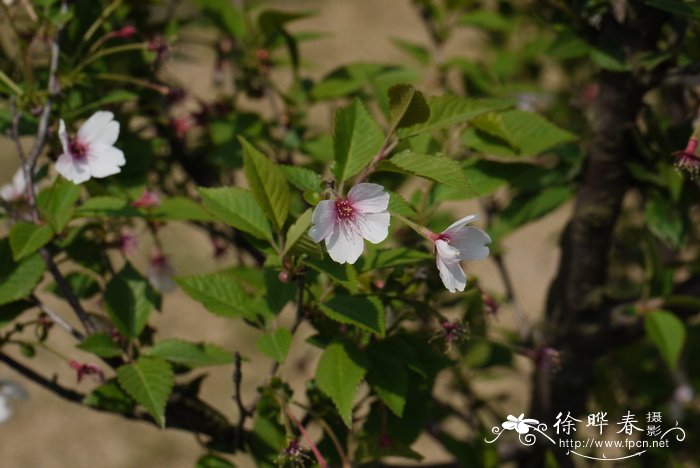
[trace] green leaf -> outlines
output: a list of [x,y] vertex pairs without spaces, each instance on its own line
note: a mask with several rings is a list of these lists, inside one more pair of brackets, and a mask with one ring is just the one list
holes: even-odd
[[144,355],[151,357],[162,359],[191,368],[227,364],[234,362],[234,354],[212,344],[197,344],[178,339],[168,339],[157,343],[145,352]]
[[20,300],[1,305],[0,306],[0,329],[7,325],[11,323],[18,317],[26,310],[34,306],[34,304],[28,301]]
[[80,187],[60,177],[58,177],[53,185],[48,189],[41,192],[38,197],[38,205],[42,218],[49,222],[56,233],[61,233],[68,222],[72,219],[75,209],[75,205],[80,196]]
[[422,93],[416,90],[413,86],[405,84],[391,86],[388,91],[390,114],[390,134],[396,129],[424,123],[430,117],[430,110]]
[[381,147],[385,137],[380,127],[369,114],[361,102],[356,99],[349,105],[336,111],[334,122],[334,145],[335,163],[333,171],[339,183],[357,174],[370,163]]
[[576,139],[574,135],[559,128],[538,114],[519,110],[508,110],[510,111],[488,113],[473,120],[471,124],[480,130],[505,141],[521,156],[532,156],[540,154],[557,145]]
[[384,308],[380,300],[374,296],[335,296],[335,297],[321,305],[321,309],[328,317],[341,323],[350,324],[354,325],[362,329],[372,332],[381,337],[385,336],[385,321]]
[[397,154],[388,160],[382,161],[377,165],[377,170],[381,170],[386,171],[418,176],[449,186],[462,188],[469,184],[465,177],[464,172],[460,164],[456,161],[440,154],[432,155],[427,155],[413,152],[410,149]]
[[506,234],[511,232],[518,227],[542,217],[558,207],[570,198],[574,194],[572,188],[568,186],[562,187],[551,187],[533,195],[530,194],[515,198],[498,216],[489,231],[489,233],[495,242]]
[[295,223],[290,226],[286,236],[284,250],[281,256],[285,256],[290,253],[301,254],[305,253],[313,257],[322,258],[323,254],[319,245],[314,242],[308,235],[308,230],[311,224],[312,214],[312,209],[308,209],[299,217]]
[[416,216],[416,212],[413,208],[402,196],[398,194],[393,192],[389,192],[390,196],[390,199],[388,207],[388,211],[392,213],[400,215],[408,218],[412,218]]
[[192,221],[212,221],[215,219],[199,204],[190,198],[179,196],[168,198],[163,200],[159,206],[152,210],[149,214],[153,217],[158,219]]
[[206,454],[199,458],[195,464],[195,468],[235,468],[235,465],[229,462],[223,458],[218,456],[214,454]]
[[646,202],[645,211],[647,226],[653,234],[663,241],[676,248],[681,248],[686,231],[682,215],[676,204],[659,194],[655,194]]
[[292,339],[292,334],[287,328],[278,328],[273,332],[267,333],[259,338],[256,343],[257,348],[263,353],[276,361],[280,363],[284,362],[290,347]]
[[698,6],[694,0],[643,0],[646,4],[659,9],[684,16],[691,16],[697,19],[700,19],[700,6]]
[[157,294],[146,279],[128,263],[127,263],[120,272],[107,283],[104,294],[105,308],[108,315],[121,334],[130,339],[137,338],[143,330],[154,307],[158,305],[159,299]]
[[647,335],[658,349],[671,369],[676,369],[680,355],[686,340],[686,331],[684,323],[675,315],[669,311],[659,310],[645,314],[644,319],[645,330]]
[[407,372],[404,366],[404,361],[397,359],[391,354],[384,353],[380,347],[371,346],[367,350],[368,361],[370,365],[367,375],[368,384],[372,387],[379,397],[384,403],[396,416],[401,417],[406,403],[406,396],[408,389],[408,377]]
[[97,332],[99,333],[94,333],[86,337],[77,347],[83,350],[94,354],[100,357],[108,358],[121,356],[123,354],[123,350],[116,344],[110,334],[103,332]]
[[[77,272],[73,272],[64,276],[75,296],[81,299],[87,299],[101,292],[100,284],[91,276]],[[46,290],[59,297],[64,298],[63,293],[56,283],[53,282],[46,287]]]
[[311,191],[318,192],[322,190],[321,183],[322,185],[322,177],[312,170],[302,167],[287,165],[281,165],[280,168],[290,183],[299,189],[305,191]]
[[246,232],[260,239],[272,241],[272,234],[269,223],[266,218],[264,213],[258,205],[250,192],[244,189],[235,187],[223,187],[221,188],[198,188],[199,193],[202,197],[205,208],[217,218],[223,222],[242,231]]
[[136,208],[130,205],[128,201],[119,197],[107,196],[101,196],[97,197],[93,197],[85,201],[82,205],[77,208],[76,213],[77,217],[95,217],[99,218],[108,217],[138,217],[142,216],[141,212]]
[[369,271],[385,268],[391,268],[408,265],[415,265],[421,262],[428,261],[434,261],[435,257],[433,254],[403,247],[375,250],[360,258],[356,265],[357,270],[363,273]]
[[161,359],[141,357],[137,362],[120,366],[116,371],[119,384],[125,391],[148,411],[161,428],[165,428],[165,407],[173,386],[174,380],[173,372],[169,364]]
[[282,228],[288,216],[291,200],[288,184],[279,166],[255,148],[242,137],[238,137],[244,151],[244,170],[253,196],[268,217],[278,229]]
[[43,260],[39,254],[35,254],[25,258],[18,262],[13,261],[9,240],[5,239],[0,242],[0,305],[6,304],[26,297],[31,294],[35,287],[42,277],[45,269],[45,265]]
[[54,235],[52,227],[49,224],[39,225],[33,223],[17,222],[12,227],[9,238],[14,260],[17,261],[26,256],[34,253],[49,242],[50,242]]
[[83,400],[83,404],[90,407],[97,408],[113,413],[124,414],[131,414],[135,406],[135,402],[117,383],[116,379],[112,379],[98,387],[89,394]]
[[345,424],[350,428],[352,420],[352,406],[359,385],[366,372],[368,365],[366,357],[351,344],[343,342],[334,342],[327,347],[321,356],[316,369],[316,381],[320,390],[331,398]]
[[438,97],[430,97],[427,101],[430,111],[430,116],[427,121],[398,131],[399,136],[403,139],[418,134],[432,131],[468,121],[483,114],[497,110],[503,109],[511,106],[514,101],[503,99],[476,99],[462,98],[454,96],[440,96]]
[[178,285],[189,295],[194,299],[202,303],[208,311],[216,315],[233,318],[238,317],[254,318],[252,300],[238,283],[235,277],[227,273],[219,273],[207,274],[174,279]]
[[430,52],[424,47],[418,44],[405,40],[398,38],[393,38],[392,40],[393,44],[399,48],[402,51],[416,60],[422,65],[428,65],[430,62]]

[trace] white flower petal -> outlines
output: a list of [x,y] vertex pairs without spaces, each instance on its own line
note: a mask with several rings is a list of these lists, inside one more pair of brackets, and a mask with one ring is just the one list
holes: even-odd
[[447,234],[449,235],[457,230],[466,224],[479,219],[479,215],[468,215],[455,222],[446,229],[442,231],[442,234]]
[[377,244],[383,241],[387,238],[390,221],[390,214],[386,211],[377,213],[357,214],[354,223],[355,227],[362,237],[374,244]]
[[436,257],[436,262],[440,275],[442,281],[445,286],[450,292],[463,291],[466,285],[466,276],[462,269],[458,259],[459,251],[453,248],[441,239],[435,242],[437,252]]
[[59,122],[59,130],[58,134],[62,147],[64,154],[70,154],[69,149],[69,141],[65,123],[62,118]]
[[3,423],[8,420],[11,416],[13,411],[7,398],[0,396],[0,423]]
[[0,198],[9,202],[17,200],[25,195],[27,185],[22,166],[20,167],[15,174],[11,182],[0,188]]
[[90,172],[89,167],[86,161],[77,161],[67,153],[63,153],[56,162],[55,166],[57,171],[66,179],[76,184],[82,183],[90,179]]
[[478,228],[474,227],[462,227],[449,234],[450,245],[459,250],[459,256],[461,260],[476,260],[484,258],[489,255],[489,248],[485,244],[491,243],[491,239],[485,232]]
[[113,120],[114,116],[112,112],[104,111],[98,111],[91,116],[81,127],[78,132],[78,138],[89,145],[100,144],[111,146],[115,143],[118,137],[120,127],[118,122]]
[[339,263],[346,263],[354,264],[362,253],[364,248],[364,243],[362,237],[350,226],[345,223],[336,223],[331,236],[326,239],[325,243],[329,254],[333,260]]
[[313,241],[318,243],[322,240],[327,238],[332,234],[335,223],[335,201],[331,200],[323,200],[318,203],[313,212],[312,219],[313,225],[309,231],[309,235]]
[[102,178],[116,174],[121,172],[121,167],[126,163],[124,155],[122,151],[115,147],[98,144],[90,147],[90,152],[87,156],[87,160],[92,177],[98,178]]
[[349,192],[347,197],[356,211],[363,213],[375,213],[385,211],[388,207],[390,197],[381,185],[370,183],[362,183],[354,186]]

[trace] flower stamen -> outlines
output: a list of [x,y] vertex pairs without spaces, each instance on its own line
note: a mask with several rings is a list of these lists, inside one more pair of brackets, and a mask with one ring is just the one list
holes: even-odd
[[354,214],[355,210],[352,205],[348,199],[337,199],[335,203],[336,213],[338,219],[343,220],[351,220],[354,218]]

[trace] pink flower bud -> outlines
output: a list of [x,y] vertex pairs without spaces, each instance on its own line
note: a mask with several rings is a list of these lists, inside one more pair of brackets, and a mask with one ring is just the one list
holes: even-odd
[[131,206],[138,208],[148,208],[158,206],[160,205],[160,199],[158,195],[154,192],[146,190],[142,194],[139,199],[131,203]]
[[137,32],[136,28],[132,25],[127,25],[119,29],[110,33],[110,37],[125,39],[127,39],[135,35]]

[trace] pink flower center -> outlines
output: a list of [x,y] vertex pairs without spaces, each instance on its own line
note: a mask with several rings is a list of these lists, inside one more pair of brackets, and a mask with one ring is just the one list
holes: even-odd
[[70,138],[68,144],[68,148],[70,153],[72,157],[76,160],[82,161],[86,159],[87,154],[88,150],[88,145],[77,138]]
[[352,220],[354,217],[355,210],[351,203],[348,199],[337,199],[335,203],[336,213],[337,219],[345,221],[346,220]]

